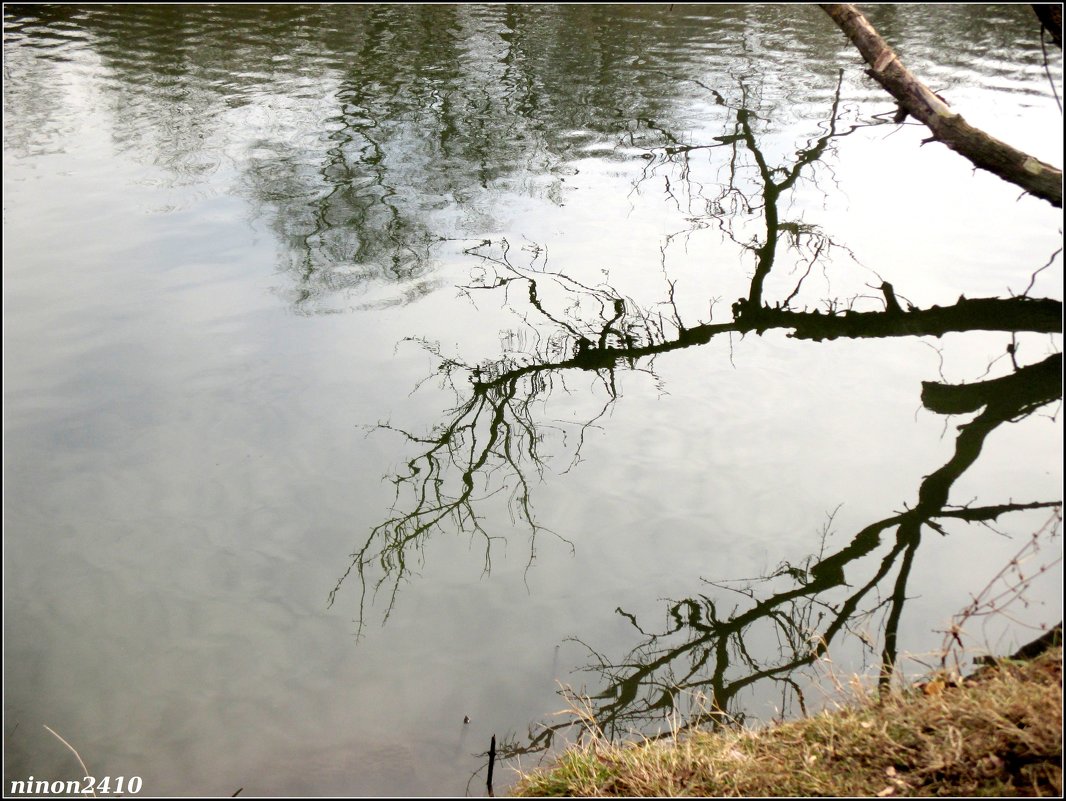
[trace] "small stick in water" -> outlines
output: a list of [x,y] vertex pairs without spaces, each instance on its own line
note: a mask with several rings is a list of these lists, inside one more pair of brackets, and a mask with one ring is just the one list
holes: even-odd
[[494,765],[496,754],[496,738],[494,733],[491,737],[489,753],[489,758],[487,778],[487,787],[489,796],[494,797],[492,782],[493,777]]

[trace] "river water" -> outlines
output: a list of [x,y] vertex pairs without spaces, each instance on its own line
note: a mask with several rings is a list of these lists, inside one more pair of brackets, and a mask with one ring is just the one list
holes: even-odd
[[[576,734],[557,713],[581,694],[607,735],[654,731],[699,709],[754,723],[821,707],[833,675],[876,674],[883,662],[911,674],[939,664],[950,625],[962,627],[948,660],[1013,650],[1061,618],[1058,513],[1063,478],[1059,392],[1030,394],[1026,369],[1061,350],[1061,213],[931,142],[921,125],[892,123],[894,106],[829,19],[814,6],[564,6],[4,6],[4,780],[81,778],[85,771],[46,725],[74,746],[94,777],[142,777],[144,793],[171,795],[482,795],[490,736],[499,739],[496,790]],[[1058,162],[1062,150],[1061,53],[1043,50],[1028,6],[873,6],[869,16],[908,66],[974,124],[1043,160]],[[1022,375],[1024,402],[992,401],[949,416],[923,401],[922,383],[967,384]],[[906,329],[888,319],[886,281],[904,312],[994,297],[1006,304],[935,331]],[[861,321],[832,337],[813,327],[812,311]],[[784,311],[757,319],[737,299]],[[1022,307],[1022,323],[998,324],[1009,308]]]

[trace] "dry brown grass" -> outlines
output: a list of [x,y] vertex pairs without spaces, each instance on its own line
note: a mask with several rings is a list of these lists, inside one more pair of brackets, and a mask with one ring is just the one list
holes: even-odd
[[669,740],[618,746],[599,740],[568,750],[550,770],[523,775],[511,794],[530,796],[1061,796],[1062,710],[1062,647],[1055,647],[1029,663],[1003,661],[954,687],[936,678],[923,687],[892,693],[880,701],[868,694],[842,709],[756,731],[690,734]]

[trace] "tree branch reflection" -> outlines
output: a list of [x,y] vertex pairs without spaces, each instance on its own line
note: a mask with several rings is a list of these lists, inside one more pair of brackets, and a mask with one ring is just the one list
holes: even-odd
[[[644,639],[623,658],[614,662],[581,640],[594,660],[584,670],[598,675],[602,690],[590,698],[589,715],[598,731],[613,739],[639,731],[648,736],[649,727],[677,731],[676,714],[687,699],[700,699],[681,727],[728,725],[745,718],[739,702],[742,691],[766,679],[782,684],[783,696],[805,706],[802,691],[793,674],[823,656],[844,631],[882,611],[880,666],[881,685],[888,684],[898,659],[899,622],[908,596],[907,586],[924,529],[943,534],[945,520],[988,524],[1006,514],[1044,508],[1062,509],[1060,500],[978,506],[952,506],[947,503],[951,486],[975,462],[988,435],[1003,423],[1015,421],[1061,398],[1062,364],[1057,354],[1004,378],[969,385],[923,384],[923,401],[927,409],[940,413],[985,407],[976,418],[960,427],[953,458],[921,482],[916,507],[868,525],[857,533],[846,546],[828,555],[814,554],[801,567],[785,563],[763,580],[738,588],[726,583],[712,585],[741,597],[748,605],[729,609],[720,600],[705,594],[666,603],[667,629],[649,634],[632,614],[616,609]],[[557,734],[570,731],[576,722],[568,720],[532,728],[525,743],[508,742],[508,757],[550,749]],[[854,576],[865,568],[864,561],[894,529],[892,544],[870,577],[857,583]],[[777,654],[755,655],[755,643],[777,642]],[[578,740],[588,732],[586,727],[578,732]],[[783,581],[787,588],[773,591]]]
[[[856,300],[832,299],[821,309],[792,308],[804,277],[771,305],[767,280],[785,252],[795,256],[810,270],[839,246],[815,226],[782,218],[779,208],[802,175],[826,155],[833,137],[839,136],[839,83],[821,133],[786,164],[774,166],[760,147],[754,113],[744,107],[734,110],[731,131],[716,144],[728,148],[727,181],[707,205],[706,223],[714,222],[742,250],[755,255],[755,269],[728,322],[684,321],[672,281],[657,304],[642,303],[606,283],[595,284],[549,267],[542,247],[484,240],[466,251],[477,262],[470,282],[461,289],[471,298],[492,296],[517,315],[522,324],[502,356],[468,365],[425,340],[416,340],[439,360],[436,376],[456,395],[456,405],[433,431],[420,436],[384,423],[379,428],[400,433],[417,451],[393,480],[396,490],[392,516],[372,529],[330,596],[331,604],[345,579],[354,571],[360,582],[359,622],[362,626],[372,594],[386,592],[386,619],[396,603],[398,588],[433,531],[458,531],[484,543],[484,570],[489,570],[494,533],[486,522],[488,505],[502,500],[529,536],[531,565],[538,536],[548,531],[536,517],[531,492],[546,470],[548,438],[563,424],[544,425],[535,412],[575,371],[596,376],[604,405],[576,429],[573,460],[579,459],[585,433],[620,397],[620,371],[653,371],[657,356],[708,343],[721,334],[782,330],[798,340],[938,336],[951,332],[987,331],[1052,333],[1061,331],[1061,301],[1027,297],[960,299],[949,306],[900,304],[894,286],[882,281],[877,309],[856,309]],[[774,574],[744,585],[714,584],[740,604],[707,593],[667,603],[667,629],[648,634],[633,615],[620,609],[643,639],[619,661],[587,646],[602,689],[589,700],[597,727],[612,737],[662,724],[686,698],[699,693],[708,706],[689,709],[686,725],[720,724],[743,717],[741,694],[759,682],[776,682],[785,697],[804,703],[795,671],[811,664],[858,624],[880,617],[877,646],[882,682],[887,682],[898,664],[900,622],[915,562],[925,531],[943,532],[948,521],[989,525],[1003,515],[1060,506],[1058,500],[963,506],[949,504],[951,487],[976,461],[989,434],[1004,423],[1019,420],[1061,397],[1061,356],[1057,354],[1005,377],[964,385],[924,382],[922,393],[924,407],[939,414],[977,413],[958,429],[953,457],[921,481],[915,506],[865,526],[835,553],[815,552],[801,565],[784,564]],[[548,749],[571,721],[531,729],[527,741],[507,743],[502,752],[510,756]],[[766,234],[747,239],[738,227],[736,210],[761,215]],[[741,101],[751,101],[750,92],[742,86]],[[740,169],[746,158],[756,169]],[[772,642],[771,654],[759,649]]]

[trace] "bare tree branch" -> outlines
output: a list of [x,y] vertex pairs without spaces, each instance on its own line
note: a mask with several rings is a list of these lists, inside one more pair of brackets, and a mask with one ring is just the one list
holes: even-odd
[[821,4],[822,8],[845,33],[871,67],[867,72],[893,96],[904,110],[931,130],[933,138],[966,158],[977,167],[988,171],[1059,208],[1062,204],[1062,173],[1060,169],[1045,163],[989,135],[968,123],[912,74],[859,10],[853,4]]

